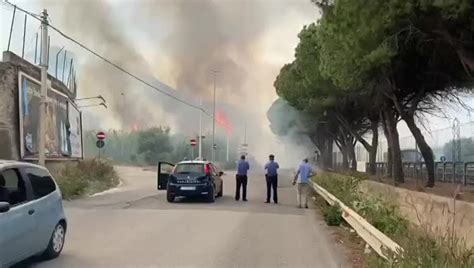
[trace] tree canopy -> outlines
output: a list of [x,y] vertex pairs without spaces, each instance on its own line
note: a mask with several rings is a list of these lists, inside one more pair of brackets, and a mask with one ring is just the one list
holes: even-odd
[[[304,27],[298,35],[300,41],[295,50],[295,61],[283,66],[274,84],[278,95],[309,116],[314,124],[318,126],[315,140],[333,140],[346,158],[355,161],[354,148],[355,141],[361,142],[370,154],[370,172],[375,173],[375,159],[379,124],[381,123],[389,144],[390,169],[396,181],[403,182],[403,171],[401,165],[401,153],[398,139],[397,122],[401,119],[406,122],[420,149],[428,170],[428,186],[434,185],[434,159],[432,150],[423,137],[416,118],[422,113],[436,113],[440,101],[451,100],[456,102],[458,91],[465,91],[472,86],[474,70],[474,2],[467,0],[389,0],[385,1],[369,0],[312,0],[322,10],[321,20]],[[372,141],[367,141],[367,133],[371,133]]]

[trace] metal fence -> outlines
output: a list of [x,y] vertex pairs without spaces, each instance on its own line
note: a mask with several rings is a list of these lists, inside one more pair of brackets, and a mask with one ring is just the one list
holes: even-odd
[[[466,185],[474,185],[474,162],[435,162],[435,180],[445,182],[460,183]],[[420,179],[427,179],[427,173],[426,164],[423,162],[407,162],[403,164],[403,170],[404,174],[407,178]],[[383,162],[376,162],[376,176],[384,176],[388,175],[387,163]],[[369,167],[369,164],[367,162],[366,171]]]
[[[0,3],[0,7],[11,10],[10,25],[2,25],[1,30],[6,32],[8,27],[8,41],[4,50],[14,53],[29,62],[36,65],[40,63],[42,48],[42,44],[40,32],[40,22],[36,20],[32,20],[20,10],[15,7],[10,9],[9,7]],[[47,42],[47,57],[48,74],[61,81],[75,96],[77,92],[77,80],[75,64],[77,60],[76,56],[65,48],[65,44],[69,44],[59,37],[52,31]],[[3,51],[3,43],[0,47]],[[6,15],[6,12],[1,13]]]

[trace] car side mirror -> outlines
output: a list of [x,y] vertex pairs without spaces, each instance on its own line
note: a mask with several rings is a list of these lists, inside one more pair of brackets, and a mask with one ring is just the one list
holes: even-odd
[[0,202],[0,213],[4,213],[9,211],[10,209],[10,204],[7,202]]
[[219,171],[218,175],[219,173],[219,177],[220,176],[224,175],[224,172],[223,171]]

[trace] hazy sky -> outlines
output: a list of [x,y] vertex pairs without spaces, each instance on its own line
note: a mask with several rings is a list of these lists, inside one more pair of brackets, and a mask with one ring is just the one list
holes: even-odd
[[[47,8],[52,23],[69,35],[155,85],[159,85],[159,80],[178,90],[174,93],[197,105],[202,98],[204,108],[211,112],[213,77],[212,70],[218,70],[216,85],[217,110],[224,113],[234,127],[234,135],[243,137],[243,126],[247,124],[248,140],[250,146],[258,144],[259,150],[256,157],[263,158],[270,152],[280,155],[287,155],[280,140],[271,133],[266,115],[267,110],[277,97],[273,85],[275,78],[283,64],[292,61],[295,47],[298,42],[297,34],[305,24],[316,21],[320,11],[308,0],[164,0],[154,1],[110,0],[106,1],[78,0],[11,0],[17,4],[38,14],[42,8]],[[110,109],[93,108],[85,112],[85,128],[130,128],[136,124],[142,127],[169,125],[175,131],[195,136],[198,128],[198,112],[164,96],[108,66],[79,47],[66,40],[55,33],[51,33],[51,44],[56,50],[63,46],[75,55],[80,97],[102,94],[107,100]],[[0,5],[1,29],[0,44],[3,51],[6,47],[12,12],[12,8]],[[32,61],[35,35],[40,24],[29,18],[26,39],[26,53]],[[23,18],[22,13],[15,21],[12,45],[13,51],[20,55]],[[205,130],[209,131],[211,119],[204,117]],[[299,158],[306,154],[302,152],[291,156]],[[219,128],[218,134],[223,135],[223,130]]]
[[[160,85],[160,81],[176,89],[169,92],[197,105],[202,98],[204,108],[211,113],[213,78],[212,70],[220,71],[216,77],[217,109],[226,115],[234,129],[234,137],[243,136],[243,125],[247,125],[249,145],[260,150],[254,152],[258,158],[264,158],[270,151],[285,158],[285,162],[295,162],[290,158],[300,158],[312,148],[294,148],[295,144],[285,144],[271,133],[266,115],[267,110],[277,97],[272,84],[282,65],[293,60],[294,49],[298,42],[297,34],[305,24],[317,21],[319,10],[308,0],[111,0],[10,0],[22,7],[36,13],[47,7],[52,24],[61,29],[67,34],[153,84]],[[191,136],[198,133],[198,115],[197,111],[156,92],[104,63],[82,49],[51,31],[52,52],[64,46],[74,56],[79,85],[79,97],[103,95],[107,100],[110,109],[94,108],[84,111],[85,128],[130,128],[134,125],[141,127],[168,125],[175,131]],[[0,4],[0,49],[6,49],[13,8]],[[33,57],[35,34],[39,28],[38,22],[28,18],[25,54],[30,61]],[[24,14],[16,13],[11,49],[20,55]],[[450,121],[430,117],[428,127],[434,129],[448,126]],[[452,116],[458,116],[462,122],[470,120],[466,112],[458,110],[447,112]],[[410,135],[403,122],[400,126],[400,137]],[[204,130],[209,132],[211,119],[204,117]],[[219,128],[218,135],[224,135],[224,131]]]

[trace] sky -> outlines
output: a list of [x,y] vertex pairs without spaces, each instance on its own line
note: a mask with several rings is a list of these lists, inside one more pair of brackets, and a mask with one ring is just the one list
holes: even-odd
[[[232,126],[232,139],[243,140],[244,129],[247,129],[247,141],[256,158],[263,161],[269,153],[274,153],[285,164],[291,165],[314,150],[314,145],[275,136],[270,129],[266,113],[277,97],[273,83],[282,65],[294,60],[294,49],[298,42],[297,35],[304,25],[315,22],[319,16],[319,10],[308,0],[71,0],[10,0],[23,8],[39,14],[43,7],[49,11],[50,23],[78,41],[154,85],[194,105],[202,104],[204,109],[211,114],[214,80],[216,87],[216,109],[225,116]],[[84,110],[84,129],[131,129],[135,127],[144,128],[163,125],[170,126],[172,131],[191,136],[197,135],[199,118],[199,111],[163,95],[120,72],[51,30],[50,74],[55,72],[53,55],[63,47],[74,60],[74,67],[77,72],[79,90],[78,97],[105,96],[109,109],[91,108]],[[429,116],[425,118],[426,131],[449,127],[454,117],[458,117],[461,122],[471,121],[470,114],[463,110],[446,107],[447,119]],[[0,49],[6,50],[13,8],[0,4]],[[39,29],[39,23],[28,17],[25,52],[27,60],[34,61],[35,34]],[[12,36],[11,50],[20,55],[24,14],[17,13]],[[211,133],[211,119],[204,114],[203,119],[204,132]],[[411,135],[403,121],[399,124],[400,138]],[[217,135],[224,136],[227,132],[222,127],[217,127]],[[470,105],[474,104],[471,98],[465,98]]]
[[[245,125],[250,151],[254,148],[255,157],[264,161],[269,153],[275,154],[282,162],[293,163],[306,155],[313,149],[298,144],[298,148],[274,135],[270,129],[266,113],[271,105],[277,98],[273,83],[282,65],[293,60],[294,50],[298,42],[297,35],[304,25],[315,22],[319,15],[318,9],[308,0],[141,0],[137,1],[127,0],[10,0],[23,8],[39,14],[43,7],[49,11],[50,23],[80,42],[152,84],[160,86],[164,83],[171,87],[164,90],[197,106],[202,99],[203,108],[211,114],[214,80],[216,87],[216,108],[233,125],[233,139],[242,139]],[[56,52],[63,46],[74,59],[74,67],[77,72],[79,92],[77,97],[88,97],[100,94],[106,98],[109,109],[95,108],[84,110],[84,129],[130,129],[136,125],[143,128],[161,125],[171,126],[172,131],[192,136],[197,134],[199,114],[197,110],[175,101],[136,81],[106,64],[56,33],[50,31],[52,51]],[[0,4],[0,49],[6,50],[13,8]],[[35,34],[38,30],[39,23],[28,17],[25,54],[28,60],[34,61]],[[12,39],[11,50],[20,55],[24,14],[17,12]],[[209,133],[211,129],[211,119],[204,114],[204,131]],[[217,135],[223,136],[227,132],[221,127],[217,127]],[[54,73],[54,67],[50,66],[50,73]]]

